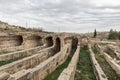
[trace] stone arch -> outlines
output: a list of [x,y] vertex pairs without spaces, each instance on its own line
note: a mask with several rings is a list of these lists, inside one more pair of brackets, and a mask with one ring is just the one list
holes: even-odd
[[18,45],[17,43],[18,47],[20,44],[21,46],[23,42],[23,38],[20,34],[18,37]]

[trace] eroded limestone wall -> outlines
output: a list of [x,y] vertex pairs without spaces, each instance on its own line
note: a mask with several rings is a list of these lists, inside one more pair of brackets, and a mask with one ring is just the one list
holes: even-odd
[[[52,47],[49,47],[45,49],[38,51],[37,54],[27,57],[17,61],[15,61],[6,65],[0,67],[0,72],[5,72],[5,76],[7,74],[9,74],[9,76],[8,80],[40,80],[44,79],[47,75],[51,73],[60,65],[66,60],[71,51],[71,49],[72,43],[70,39],[69,42],[67,44],[63,44],[64,37],[58,38],[60,37],[56,37],[56,38],[53,39],[53,38],[49,40],[49,38],[47,44],[47,45]],[[39,46],[41,43],[41,38],[38,38],[41,36],[33,36],[29,38],[28,36],[24,36],[23,39],[24,39],[22,44],[24,45],[24,48],[29,48]],[[54,40],[54,44],[52,46],[51,42],[53,42]],[[4,80],[4,76],[2,76],[3,78]],[[1,74],[0,77],[1,79]]]
[[33,51],[29,50],[31,51],[26,51],[25,55],[28,54],[32,54],[33,56],[28,57],[18,61],[16,61],[12,63],[5,65],[1,67],[0,66],[0,71],[5,71],[12,74],[22,69],[25,69],[32,68],[39,64],[43,61],[54,55],[55,53],[59,52],[60,48],[58,51],[58,47],[60,46],[59,39],[58,42],[56,38],[55,43],[53,46],[46,48],[42,50],[40,50],[37,46],[35,50],[33,47]]
[[64,47],[60,52],[55,55],[56,56],[51,57],[39,65],[32,69],[31,68],[31,72],[30,72],[32,75],[30,79],[31,80],[43,80],[47,75],[51,73],[61,64],[66,60],[68,55],[70,54],[65,52],[67,52],[68,45],[66,46],[64,46]]
[[[38,50],[39,51],[35,50],[35,52],[31,51],[33,52],[30,51],[33,56],[27,57],[18,61],[16,61],[12,63],[5,65],[1,67],[0,66],[0,71],[5,71],[10,73],[14,73],[21,69],[33,67],[46,59],[52,55],[53,55],[52,51],[53,53],[52,49],[55,48],[53,46],[49,48],[46,48],[40,51]],[[28,54],[30,54],[29,51]]]
[[8,80],[43,80],[46,76],[52,72],[61,64],[66,60],[68,55],[70,54],[65,52],[67,52],[67,50],[68,46],[70,46],[71,45],[67,45],[66,47],[65,45],[64,49],[63,47],[60,53],[59,51],[56,55],[55,53],[55,56],[51,57],[43,62],[37,66],[33,68],[25,70],[26,69],[22,70],[21,70],[16,73],[11,75],[10,73],[10,78],[9,76]]
[[25,36],[24,39],[24,48],[30,48],[40,46],[44,43],[42,43],[42,38],[39,36],[32,35],[30,36]]
[[75,73],[77,64],[79,58],[80,46],[78,46],[76,51],[73,56],[71,61],[66,69],[64,69],[62,73],[60,75],[58,79],[59,80],[74,80]]
[[24,49],[22,45],[21,46],[17,46],[13,47],[5,48],[0,49],[0,54],[3,54],[12,52],[19,51]]
[[53,45],[54,41],[53,43],[53,39],[50,35],[50,37],[46,37],[44,40],[45,45],[44,43],[44,45],[48,47]]
[[7,48],[13,46],[11,47],[18,46],[22,45],[23,41],[23,40],[22,36],[17,35],[15,36],[0,36],[0,48]]
[[99,80],[108,80],[105,74],[99,64],[95,57],[95,55],[92,50],[91,45],[92,44],[88,44],[89,51],[91,60],[93,65],[94,72],[96,76],[96,79]]
[[37,47],[28,49],[14,52],[3,54],[0,55],[0,61],[7,61],[8,60],[17,58],[30,56],[35,54],[42,49],[46,47],[44,46],[39,46]]

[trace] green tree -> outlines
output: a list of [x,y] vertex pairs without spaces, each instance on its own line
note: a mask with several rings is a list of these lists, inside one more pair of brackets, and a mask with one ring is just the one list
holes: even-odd
[[120,30],[118,34],[118,38],[120,41]]
[[97,32],[95,28],[93,37],[96,38],[97,34]]
[[111,29],[108,36],[108,39],[115,40],[119,39],[120,41],[120,32],[115,31],[117,30],[114,31]]

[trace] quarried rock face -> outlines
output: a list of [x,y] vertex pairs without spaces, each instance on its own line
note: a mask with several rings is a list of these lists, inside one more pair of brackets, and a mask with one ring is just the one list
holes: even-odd
[[23,37],[19,35],[15,35],[17,36],[0,36],[0,48],[5,48],[18,46],[22,45],[23,41]]

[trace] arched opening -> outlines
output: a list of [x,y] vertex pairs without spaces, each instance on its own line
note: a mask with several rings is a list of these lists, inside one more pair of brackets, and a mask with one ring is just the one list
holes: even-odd
[[23,41],[23,37],[21,36],[17,36],[18,43],[17,46],[22,45]]
[[61,48],[61,43],[60,38],[57,37],[56,40],[56,44],[55,42],[56,49],[55,47],[57,53],[58,52],[59,52]]
[[72,40],[72,44],[70,56],[72,56],[75,52],[77,48],[78,42],[78,38],[73,38]]
[[49,47],[53,45],[53,41],[52,37],[48,37],[45,39],[45,43],[47,47]]

